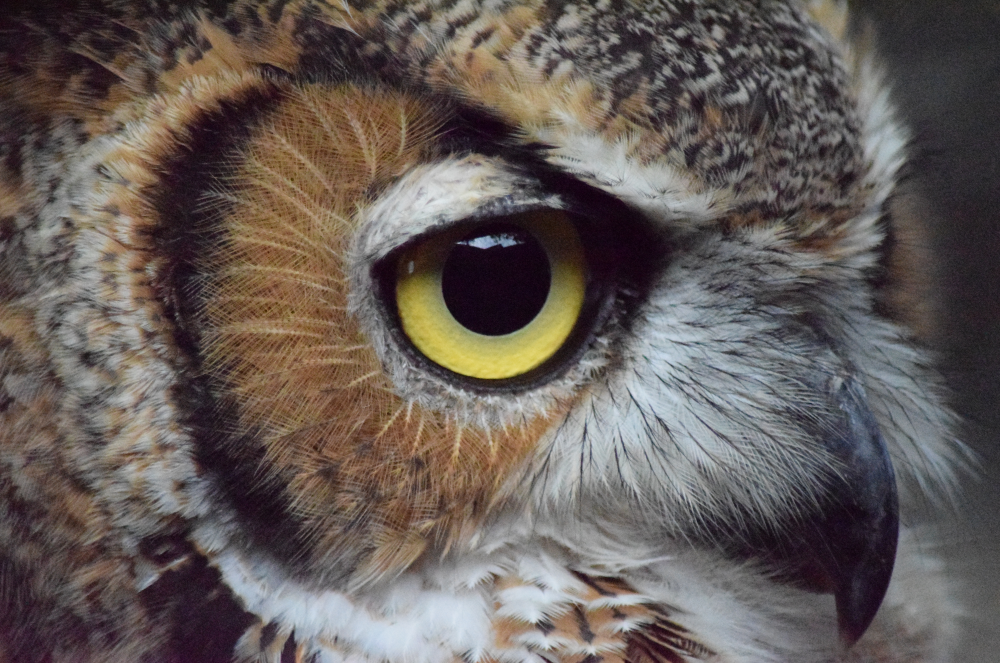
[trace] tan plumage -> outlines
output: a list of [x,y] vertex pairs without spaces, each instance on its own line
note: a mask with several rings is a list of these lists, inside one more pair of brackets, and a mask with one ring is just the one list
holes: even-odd
[[[285,88],[279,108],[259,131],[231,181],[236,193],[221,191],[212,197],[221,219],[217,249],[205,257],[200,270],[208,275],[201,296],[206,332],[202,344],[207,373],[227,376],[217,390],[233,401],[240,433],[257,438],[265,452],[266,480],[287,484],[293,509],[301,518],[319,557],[340,555],[346,567],[361,565],[360,578],[395,574],[414,563],[429,543],[470,536],[505,477],[519,465],[558,414],[512,422],[496,431],[471,425],[446,412],[435,412],[398,397],[349,307],[349,275],[345,259],[360,209],[405,172],[436,157],[431,139],[446,111],[399,95],[315,86],[309,89]],[[320,169],[331,162],[339,165],[335,176]],[[361,531],[348,531],[359,518],[366,522]],[[372,481],[380,487],[377,497],[370,492]]]
[[[922,255],[908,241],[923,234],[922,218],[895,189],[906,139],[885,94],[871,43],[851,36],[845,6],[834,2],[413,2],[237,1],[186,5],[100,0],[88,11],[25,6],[0,20],[0,661],[263,661],[649,663],[946,662],[957,610],[946,578],[913,532],[918,506],[947,494],[964,460],[932,370],[912,337],[933,323]],[[567,220],[585,253],[585,296],[564,345],[510,379],[488,380],[445,368],[409,337],[400,320],[400,283],[415,247],[449,231],[476,250],[480,239],[529,247],[526,218]],[[543,248],[546,306],[554,299],[556,259]]]

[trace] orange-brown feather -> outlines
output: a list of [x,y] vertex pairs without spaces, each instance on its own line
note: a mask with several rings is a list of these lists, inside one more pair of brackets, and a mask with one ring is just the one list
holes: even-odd
[[224,378],[226,394],[235,402],[241,431],[258,435],[266,451],[268,472],[283,482],[294,508],[312,534],[317,556],[323,557],[360,544],[370,549],[359,574],[367,578],[407,568],[435,539],[443,545],[475,527],[502,482],[527,455],[551,421],[546,417],[504,430],[484,430],[458,420],[451,414],[428,411],[399,397],[356,320],[348,311],[348,251],[360,212],[376,191],[432,154],[440,113],[423,101],[402,94],[317,86],[294,89],[270,118],[249,139],[222,205],[223,242],[205,263],[214,275],[206,293],[205,369]]

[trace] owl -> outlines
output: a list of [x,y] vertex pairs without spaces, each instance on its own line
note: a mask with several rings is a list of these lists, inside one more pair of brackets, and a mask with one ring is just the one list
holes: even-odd
[[833,0],[91,0],[11,4],[0,19],[0,662],[689,663],[926,663],[948,661],[961,603],[933,551],[933,514],[956,496],[954,486],[968,464],[922,339],[933,320],[930,256],[920,248],[925,219],[901,185],[908,135],[892,107],[871,34]]

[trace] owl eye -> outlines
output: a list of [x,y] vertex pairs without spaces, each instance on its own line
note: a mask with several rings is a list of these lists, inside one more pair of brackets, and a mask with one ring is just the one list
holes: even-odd
[[588,284],[588,266],[582,241],[568,214],[558,210],[539,210],[505,217],[470,228],[464,225],[423,238],[402,252],[396,265],[395,302],[402,331],[417,350],[435,364],[461,376],[485,380],[503,380],[522,376],[542,366],[565,345],[582,315]]

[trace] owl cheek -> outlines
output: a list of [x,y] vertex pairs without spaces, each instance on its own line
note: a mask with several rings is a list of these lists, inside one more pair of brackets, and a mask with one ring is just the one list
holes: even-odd
[[[691,549],[720,552],[740,564],[765,565],[771,578],[805,591],[835,596],[842,641],[852,643],[864,633],[882,602],[893,570],[899,528],[896,480],[888,449],[860,380],[866,378],[831,349],[831,340],[785,309],[760,307],[756,291],[743,290],[711,273],[704,283],[727,283],[721,298],[710,300],[711,289],[697,287],[700,265],[680,259],[676,270],[665,274],[639,324],[627,363],[593,391],[592,400],[575,409],[554,440],[547,467],[538,471],[538,510],[569,512],[567,495],[587,505],[591,513],[624,505],[609,518],[621,538],[660,552]],[[714,325],[705,325],[706,311],[710,311]]]
[[524,426],[493,432],[459,422],[456,417],[408,405],[393,395],[383,377],[380,393],[336,393],[325,405],[322,416],[305,420],[293,429],[260,429],[258,434],[269,473],[282,484],[288,519],[296,523],[298,540],[313,557],[316,570],[349,574],[348,583],[353,587],[403,572],[426,552],[460,547],[490,513],[502,483],[528,453],[550,422],[541,419]]

